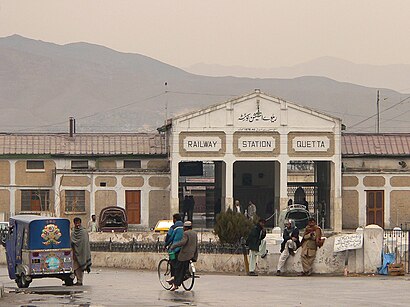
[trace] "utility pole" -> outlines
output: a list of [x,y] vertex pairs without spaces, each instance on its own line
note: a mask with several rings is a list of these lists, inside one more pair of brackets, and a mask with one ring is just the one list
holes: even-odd
[[165,99],[166,97],[165,106],[165,125],[167,124],[168,110],[168,82],[166,82],[164,83],[165,89],[165,96],[166,94]]
[[380,98],[379,100],[379,90],[377,90],[377,120],[376,133],[379,134],[380,132],[380,117],[379,102]]

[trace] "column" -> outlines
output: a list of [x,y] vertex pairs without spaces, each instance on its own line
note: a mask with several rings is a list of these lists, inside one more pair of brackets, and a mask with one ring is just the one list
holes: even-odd
[[223,176],[225,183],[224,182],[225,192],[225,210],[229,209],[227,208],[233,209],[233,165],[232,161],[225,161],[223,169],[224,169]]
[[10,209],[9,207],[10,213],[10,217],[15,215],[16,214],[15,203],[15,198],[16,190],[17,190],[15,186],[16,186],[15,179],[15,166],[16,160],[10,160]]
[[286,209],[288,201],[287,184],[288,179],[287,168],[287,160],[286,160],[282,158],[279,163],[280,165],[280,210]]
[[170,194],[170,208],[169,217],[171,217],[173,213],[178,212],[179,212],[179,196],[178,192],[179,188],[179,180],[178,182],[179,175],[179,171],[178,167],[180,160],[181,159],[171,159],[170,163],[171,173],[171,178],[170,185],[171,189]]

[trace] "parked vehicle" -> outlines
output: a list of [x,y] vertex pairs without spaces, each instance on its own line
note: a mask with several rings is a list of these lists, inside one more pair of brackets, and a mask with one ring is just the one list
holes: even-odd
[[173,220],[159,220],[154,228],[155,233],[156,232],[163,233],[167,233],[170,227],[174,224]]
[[15,280],[19,288],[27,288],[34,278],[55,277],[64,281],[66,285],[72,285],[74,280],[73,263],[73,259],[70,236],[70,220],[63,218],[56,218],[44,217],[33,215],[17,215],[10,218],[9,226],[9,230],[3,243],[5,245],[7,262],[9,277]]
[[121,207],[115,206],[109,206],[101,210],[99,221],[99,227],[100,231],[105,232],[125,232],[128,230],[128,226],[127,215],[125,209]]
[[280,212],[279,221],[278,220],[279,225],[277,225],[283,229],[284,225],[284,222],[289,219],[295,220],[295,224],[298,229],[303,229],[307,226],[308,222],[308,220],[311,216],[310,212],[308,211],[304,205],[300,204],[294,204],[289,206],[285,209]]

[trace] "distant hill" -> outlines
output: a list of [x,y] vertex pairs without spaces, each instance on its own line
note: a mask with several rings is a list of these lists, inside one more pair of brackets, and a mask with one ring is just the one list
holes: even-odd
[[304,76],[316,76],[327,77],[338,81],[373,87],[388,88],[398,91],[410,91],[410,65],[401,64],[389,65],[377,65],[357,64],[344,60],[332,57],[322,57],[307,62],[292,66],[286,67],[264,68],[257,68],[237,66],[226,66],[220,65],[199,63],[184,69],[191,73],[210,76],[226,76],[247,77],[270,78],[294,78]]
[[[152,131],[163,124],[167,117],[221,102],[236,96],[246,94],[257,88],[268,94],[275,96],[342,118],[349,131],[375,132],[375,123],[373,119],[351,129],[350,126],[376,113],[376,89],[348,83],[339,82],[323,77],[300,77],[292,79],[268,79],[229,77],[209,77],[192,74],[143,55],[118,52],[101,46],[85,43],[76,43],[60,45],[29,39],[15,35],[0,39],[0,132],[25,131],[67,131],[69,115],[77,118],[77,132],[99,132]],[[409,124],[406,118],[406,112],[410,112],[409,102],[407,101],[381,114],[381,132],[410,132]],[[390,97],[381,101],[381,110],[391,107],[406,96],[389,89],[382,89],[383,97]],[[387,120],[396,117],[393,121]]]

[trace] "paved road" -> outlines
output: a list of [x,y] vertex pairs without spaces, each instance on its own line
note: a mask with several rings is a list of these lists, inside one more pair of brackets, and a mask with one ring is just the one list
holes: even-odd
[[197,280],[193,291],[189,292],[182,291],[172,292],[162,289],[159,283],[155,272],[100,268],[95,268],[91,274],[85,276],[85,287],[69,287],[61,286],[61,282],[57,279],[44,279],[34,280],[26,292],[19,292],[14,283],[8,279],[6,269],[3,265],[0,269],[0,281],[5,284],[6,296],[0,300],[0,306],[148,306],[168,306],[172,307],[183,306],[303,306],[410,306],[410,277],[384,277],[380,276],[360,277],[326,277],[322,276],[306,277],[287,277],[265,276],[252,277],[232,275],[203,275]]

